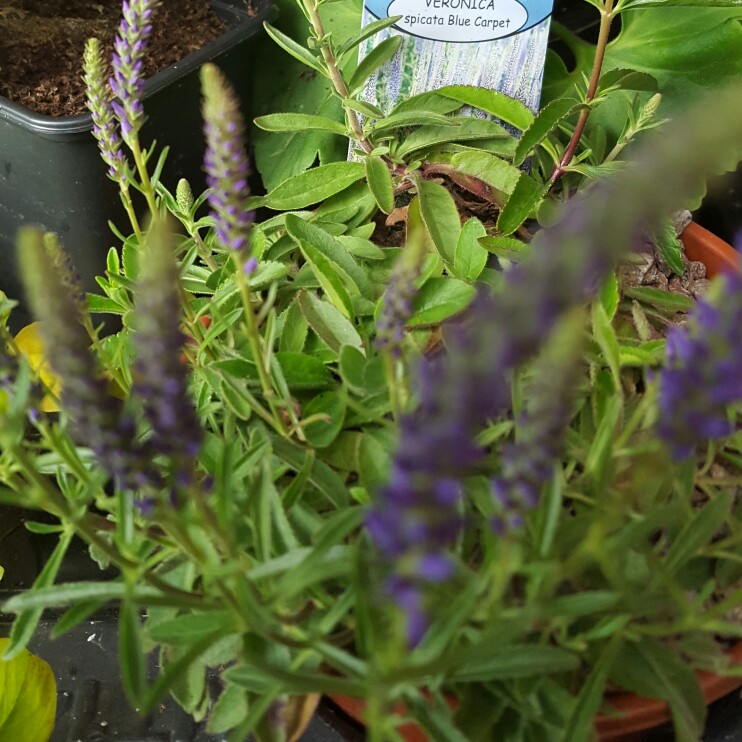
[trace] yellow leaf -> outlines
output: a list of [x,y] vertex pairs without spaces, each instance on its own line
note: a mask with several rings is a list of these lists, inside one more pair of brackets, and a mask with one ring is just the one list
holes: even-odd
[[50,393],[45,396],[41,404],[41,410],[45,412],[56,412],[60,410],[57,401],[60,394],[62,385],[61,380],[52,370],[47,360],[40,332],[40,323],[34,322],[21,329],[15,338],[15,342],[20,352],[28,361],[32,369],[38,373],[40,379]]
[[288,742],[295,742],[301,737],[308,726],[315,712],[317,706],[320,700],[320,694],[315,693],[302,696],[289,698],[286,709],[287,737]]
[[[24,650],[11,661],[0,660],[0,739],[16,742],[47,742],[53,730],[56,711],[56,684],[53,671],[46,662],[27,651]],[[0,657],[9,643],[9,639],[0,639]]]

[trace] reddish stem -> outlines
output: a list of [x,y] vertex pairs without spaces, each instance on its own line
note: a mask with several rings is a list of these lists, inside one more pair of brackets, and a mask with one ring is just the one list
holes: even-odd
[[[601,20],[595,58],[585,98],[585,103],[589,104],[595,97],[597,91],[608,42],[611,24],[614,16],[613,9],[614,0],[606,0],[605,5],[601,12]],[[592,109],[589,105],[581,111],[574,131],[560,162],[554,169],[549,179],[551,187],[562,177],[573,158],[589,118]]]

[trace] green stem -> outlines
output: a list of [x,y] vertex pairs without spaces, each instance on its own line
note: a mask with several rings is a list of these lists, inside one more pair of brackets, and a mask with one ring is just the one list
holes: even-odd
[[211,271],[217,271],[219,267],[203,241],[197,229],[192,223],[187,223],[186,228],[197,247],[198,254]]
[[120,371],[116,367],[103,347],[99,339],[98,333],[93,325],[89,314],[86,311],[83,317],[83,325],[101,362],[105,370],[110,376],[112,381],[116,383],[123,392],[127,392],[129,388],[129,384]]
[[[24,450],[17,446],[11,448],[12,455],[23,471],[28,483],[32,485],[31,493],[35,490],[41,497],[33,503],[42,509],[71,524],[77,533],[90,545],[94,546],[107,556],[113,565],[122,571],[137,571],[145,581],[162,592],[195,605],[202,605],[203,601],[201,596],[176,588],[150,572],[142,571],[139,563],[122,555],[109,543],[100,537],[87,512],[80,515],[75,514],[67,501],[58,490],[53,487],[48,479],[38,473]],[[29,487],[23,487],[22,491],[29,493]]]
[[284,437],[288,436],[287,430],[276,404],[275,399],[276,395],[272,385],[268,371],[265,367],[260,335],[250,295],[249,283],[243,271],[243,266],[239,256],[235,254],[233,258],[235,264],[237,281],[239,285],[246,319],[248,340],[256,367],[263,394],[272,414],[271,425]]
[[590,104],[595,97],[597,91],[608,42],[611,25],[616,13],[614,9],[614,0],[605,0],[604,6],[601,10],[601,20],[594,62],[585,97],[586,106],[581,112],[574,131],[561,160],[555,167],[549,179],[551,187],[562,177],[573,158],[592,110]]
[[[316,0],[303,0],[316,39],[319,45],[331,81],[337,93],[343,101],[347,100],[350,96],[347,86],[328,42],[325,40],[326,36]],[[344,106],[345,114],[355,140],[359,147],[367,153],[373,151],[373,146],[364,133],[356,112]]]
[[142,232],[133,204],[128,184],[124,182],[119,182],[120,192],[123,204],[137,240],[137,244],[142,245]]
[[144,158],[139,142],[138,137],[134,136],[129,144],[131,150],[133,155],[140,180],[140,184],[152,216],[157,217],[157,206],[155,196],[155,192],[151,182]]

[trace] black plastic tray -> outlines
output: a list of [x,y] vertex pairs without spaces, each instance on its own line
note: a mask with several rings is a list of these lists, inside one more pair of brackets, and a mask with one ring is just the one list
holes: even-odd
[[[110,219],[126,233],[130,231],[115,185],[106,177],[106,168],[98,154],[97,145],[92,135],[92,117],[87,113],[74,116],[56,117],[37,114],[0,96],[0,288],[13,298],[21,299],[21,292],[15,268],[14,243],[16,232],[22,224],[35,223],[60,235],[89,290],[95,286],[94,277],[104,271],[106,250],[116,241],[107,223]],[[270,0],[259,0],[249,6],[244,0],[209,0],[215,12],[228,24],[228,30],[222,36],[149,79],[145,84],[143,99],[148,120],[141,134],[145,144],[155,138],[160,145],[169,145],[170,152],[162,180],[173,191],[180,177],[188,178],[197,194],[204,186],[201,164],[204,148],[201,117],[198,70],[205,61],[213,61],[221,67],[244,103],[248,100],[252,65],[250,57],[251,40],[270,13]],[[24,325],[29,318],[21,311],[16,314],[14,328]]]

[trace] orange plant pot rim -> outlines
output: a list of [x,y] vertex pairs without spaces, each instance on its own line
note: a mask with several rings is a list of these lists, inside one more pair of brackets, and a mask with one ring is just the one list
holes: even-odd
[[724,271],[742,269],[741,254],[726,242],[696,223],[691,222],[681,236],[685,249],[686,255],[690,260],[703,262],[707,268],[708,277],[712,278]]
[[[668,704],[661,700],[642,697],[632,693],[609,693],[605,699],[615,713],[598,715],[595,720],[595,728],[601,742],[628,742],[641,739],[640,733],[661,725],[672,718]],[[712,278],[725,271],[742,269],[740,254],[730,245],[693,221],[681,235],[687,257],[691,260],[706,264],[708,277]],[[742,677],[722,676],[699,670],[697,675],[706,703],[709,704],[742,686]],[[333,694],[328,697],[347,714],[360,723],[364,723],[366,707],[365,699]],[[429,742],[429,738],[420,727],[412,722],[400,727],[399,731],[406,742]],[[742,665],[742,640],[731,648],[728,653],[731,665]],[[452,707],[457,703],[452,697],[450,703]],[[405,713],[401,706],[397,711]]]

